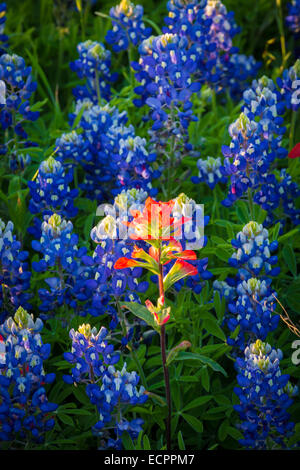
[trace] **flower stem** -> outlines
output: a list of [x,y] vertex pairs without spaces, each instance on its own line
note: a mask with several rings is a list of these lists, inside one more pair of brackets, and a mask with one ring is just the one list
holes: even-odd
[[289,136],[289,151],[291,151],[294,145],[294,140],[295,128],[297,116],[297,111],[294,111],[293,109],[292,113],[290,129]]
[[170,384],[168,367],[166,365],[166,342],[165,325],[162,325],[161,330],[160,336],[161,352],[163,367],[165,386],[167,406],[168,408],[168,413],[166,421],[167,446],[167,450],[170,451],[171,449],[171,397]]
[[288,57],[286,50],[286,45],[284,31],[284,27],[282,9],[281,0],[276,0],[276,16],[278,27],[280,38],[281,50],[282,56],[282,60],[281,70],[282,72],[285,68],[285,67]]
[[[166,364],[166,338],[165,325],[161,325],[160,338],[161,353],[163,369],[165,385],[166,399],[168,410],[167,419],[166,417],[167,450],[170,451],[171,449],[171,395],[169,373],[168,368]],[[164,299],[163,272],[163,266],[160,261],[161,255],[161,245],[159,248],[159,269],[160,273],[158,277],[159,283],[159,293],[162,300]]]

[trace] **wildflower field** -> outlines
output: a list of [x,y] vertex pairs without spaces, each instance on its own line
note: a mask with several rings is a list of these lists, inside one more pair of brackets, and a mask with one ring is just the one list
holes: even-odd
[[0,450],[36,450],[163,451],[300,449],[300,402],[298,389],[300,376],[300,135],[300,1],[266,0],[144,0],[139,2],[106,0],[8,0],[0,5]]

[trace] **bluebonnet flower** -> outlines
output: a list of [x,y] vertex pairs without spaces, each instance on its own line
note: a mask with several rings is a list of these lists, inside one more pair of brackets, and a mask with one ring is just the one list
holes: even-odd
[[205,160],[200,158],[197,162],[197,165],[199,172],[198,176],[194,176],[191,178],[192,182],[196,184],[201,182],[205,182],[212,190],[218,183],[226,183],[226,177],[222,174],[221,170],[222,164],[220,157],[217,158],[209,157]]
[[52,429],[54,425],[54,420],[50,415],[58,406],[48,401],[44,385],[53,382],[56,374],[50,373],[46,375],[43,362],[50,356],[50,344],[43,344],[40,333],[43,327],[43,322],[38,318],[35,322],[32,316],[20,306],[13,317],[9,317],[0,327],[0,333],[4,342],[4,351],[0,364],[0,441],[22,441],[25,445],[29,434],[36,442],[41,443],[44,439],[45,432]]
[[274,349],[267,343],[258,340],[246,347],[244,359],[238,358],[235,365],[238,373],[237,378],[239,386],[234,389],[241,403],[234,406],[239,415],[242,422],[239,426],[244,436],[239,442],[249,449],[266,450],[287,448],[287,439],[294,433],[294,423],[290,421],[290,415],[287,410],[293,402],[292,397],[299,391],[289,383],[289,375],[282,374],[280,368],[280,362],[283,356],[281,350]]
[[[125,429],[135,434],[139,432],[142,420],[134,420],[130,423],[124,418],[122,410],[124,406],[144,403],[148,399],[143,386],[138,388],[139,376],[134,372],[128,372],[125,363],[120,371],[115,368],[120,359],[120,354],[115,352],[113,345],[109,344],[107,340],[108,330],[103,327],[98,331],[87,324],[82,324],[76,332],[73,328],[69,333],[72,340],[72,351],[64,354],[64,358],[73,365],[71,376],[64,376],[64,380],[68,383],[86,384],[86,392],[92,404],[96,406],[99,414],[98,419],[93,428],[94,433],[103,438],[107,438],[109,447],[121,448],[120,436]],[[106,428],[111,428],[115,427],[116,439],[115,441]]]
[[110,70],[111,64],[111,55],[110,51],[106,50],[103,44],[99,42],[88,40],[78,44],[77,49],[80,58],[70,63],[71,69],[82,79],[86,79],[86,84],[82,86],[78,86],[73,89],[73,93],[76,99],[81,99],[88,98],[95,103],[101,104],[102,100],[109,100],[111,94],[110,85],[112,83],[116,80],[118,74],[112,74]]
[[269,226],[274,225],[279,222],[281,225],[281,231],[286,222],[287,219],[290,219],[293,225],[300,225],[300,209],[296,207],[295,203],[296,199],[300,197],[300,189],[297,183],[293,182],[291,177],[284,168],[282,169],[279,175],[275,174],[267,175],[262,182],[260,190],[256,192],[253,199],[255,203],[259,204],[262,208],[267,211],[267,216],[264,225]]
[[[206,83],[217,91],[221,91],[225,88],[229,88],[233,95],[238,95],[245,88],[245,84],[248,79],[255,76],[260,64],[257,63],[252,56],[248,57],[238,53],[238,48],[233,46],[233,37],[240,31],[235,22],[233,12],[229,12],[221,1],[215,0],[192,1],[188,2],[177,0],[168,2],[167,7],[169,11],[169,15],[165,20],[167,27],[163,29],[163,32],[171,32],[187,38],[189,42],[189,47],[196,54],[197,60],[197,66],[196,75],[197,79],[202,84]],[[242,74],[238,73],[242,70]]]
[[24,171],[24,170],[31,162],[31,158],[29,154],[25,154],[25,155],[21,153],[19,154],[12,153],[11,155],[10,153],[9,166],[11,170],[11,171],[15,172],[19,170]]
[[143,21],[143,7],[140,5],[135,5],[129,0],[122,0],[120,4],[110,9],[110,15],[112,22],[113,29],[108,31],[105,38],[108,44],[112,45],[113,52],[119,52],[128,49],[131,43],[136,46],[143,40],[151,35],[151,27],[146,27]]
[[228,62],[223,66],[222,72],[225,76],[221,82],[223,88],[229,88],[231,96],[236,99],[240,99],[242,93],[248,86],[248,82],[256,77],[259,70],[261,66],[261,62],[256,61],[253,56],[246,56],[245,54],[235,53],[230,55]]
[[[6,89],[5,104],[0,110],[0,123],[2,128],[5,129],[12,127],[16,135],[26,139],[27,135],[23,127],[23,123],[26,121],[34,121],[38,118],[39,113],[30,109],[29,100],[32,94],[36,89],[37,84],[32,80],[31,67],[26,67],[24,59],[22,57],[15,55],[3,54],[0,58],[0,78],[5,84]],[[13,115],[17,115],[16,124],[13,119]]]
[[102,107],[95,105],[87,100],[77,103],[75,112],[71,117],[71,124],[79,113],[82,113],[79,125],[83,130],[82,134],[69,133],[56,140],[57,156],[65,166],[75,165],[79,162],[84,170],[84,181],[79,185],[85,192],[87,197],[101,201],[110,199],[124,189],[126,190],[131,188],[142,189],[152,194],[156,192],[151,183],[152,179],[156,178],[159,173],[151,169],[151,164],[155,159],[155,153],[148,152],[145,139],[136,136],[132,125],[126,126],[127,118],[126,112],[119,112],[117,108],[106,105]]
[[281,98],[284,104],[287,109],[291,109],[296,112],[300,106],[300,59],[297,59],[294,65],[288,69],[284,70],[283,73],[282,78],[280,77],[277,78],[277,83],[280,90]]
[[[157,195],[157,189],[152,188],[151,182],[153,178],[157,178],[160,174],[159,171],[153,172],[149,164],[156,160],[156,153],[149,154],[146,148],[146,139],[143,139],[137,136],[131,136],[124,139],[119,139],[119,153],[116,155],[115,160],[118,168],[117,181],[117,185],[121,188],[133,188],[142,189],[148,192],[152,196]],[[118,192],[121,190],[117,189],[113,192]]]
[[198,120],[192,110],[192,95],[200,89],[200,83],[196,83],[193,79],[193,74],[196,70],[197,55],[192,48],[188,49],[188,40],[176,34],[167,33],[156,37],[152,36],[142,42],[139,48],[140,57],[139,62],[132,62],[132,66],[137,72],[135,76],[140,85],[134,89],[140,98],[134,100],[134,104],[139,107],[147,104],[150,109],[149,114],[144,119],[148,121],[149,117],[153,122],[150,132],[150,143],[155,152],[159,154],[163,161],[168,160],[169,172],[182,159],[185,153],[192,151],[192,146],[189,140],[188,129],[190,122]]
[[0,218],[0,262],[1,266],[0,279],[0,319],[4,320],[7,315],[12,310],[22,305],[26,308],[31,308],[28,302],[31,296],[28,292],[30,285],[31,273],[28,268],[27,257],[28,259],[28,252],[21,249],[21,244],[13,233],[14,225],[10,220],[6,225]]
[[54,313],[57,308],[63,305],[68,305],[79,314],[84,314],[84,301],[90,298],[90,292],[86,284],[87,279],[89,275],[89,270],[81,263],[81,258],[86,255],[87,249],[84,247],[77,248],[78,237],[73,231],[73,226],[71,222],[61,218],[58,214],[44,215],[44,221],[41,226],[41,237],[39,241],[32,241],[32,248],[41,253],[42,259],[33,262],[32,267],[37,272],[47,272],[50,276],[44,280],[50,289],[40,288],[38,292],[42,302],[38,309],[44,312]]
[[246,103],[243,111],[237,120],[229,126],[229,133],[232,139],[230,146],[222,146],[222,151],[225,158],[222,170],[224,175],[230,176],[231,183],[228,196],[221,204],[228,206],[232,205],[235,201],[243,196],[248,190],[253,191],[258,189],[264,177],[268,172],[273,161],[277,158],[285,158],[288,151],[281,146],[282,136],[286,130],[282,125],[283,120],[277,113],[277,105],[281,104],[278,99],[276,93],[269,89],[270,84],[268,80],[265,87],[263,86],[264,82],[264,76],[258,83],[254,82],[253,86],[256,90],[250,89],[245,92],[243,96]]
[[[163,127],[170,127],[169,131],[176,135],[181,132],[179,125],[186,129],[190,121],[195,119],[191,110],[192,104],[190,100],[193,93],[200,90],[200,85],[192,81],[191,77],[196,68],[196,56],[192,51],[187,49],[188,43],[187,38],[181,38],[176,34],[171,34],[167,33],[156,37],[152,36],[144,41],[140,44],[139,51],[141,56],[138,63],[134,62],[132,64],[133,68],[137,71],[136,79],[142,84],[135,89],[137,94],[142,96],[139,100],[135,100],[135,104],[139,106],[147,103],[152,110],[151,117],[154,122],[152,129],[157,130]],[[169,115],[171,109],[177,116],[178,124],[173,123],[175,117]]]
[[230,301],[234,300],[236,293],[235,287],[231,286],[228,282],[215,280],[213,283],[213,287],[214,291],[219,292],[220,296],[225,298],[227,302]]
[[278,243],[275,242],[270,243],[268,237],[268,230],[256,222],[251,221],[243,227],[242,231],[238,233],[236,239],[232,240],[232,245],[236,249],[229,261],[229,265],[238,269],[235,282],[236,294],[235,298],[231,297],[228,306],[230,316],[227,323],[229,328],[232,332],[236,330],[239,325],[240,329],[235,339],[228,338],[228,344],[238,347],[243,350],[248,343],[258,338],[264,340],[269,332],[273,331],[278,327],[279,317],[275,312],[276,303],[275,302],[276,294],[271,287],[272,279],[268,276],[275,276],[279,274],[280,268],[275,266],[278,260],[276,256],[271,254],[277,249]]
[[72,170],[66,173],[64,168],[61,163],[51,156],[41,163],[39,167],[37,176],[34,181],[29,181],[28,184],[30,191],[31,199],[29,203],[29,210],[34,214],[40,213],[45,214],[50,214],[55,212],[68,217],[73,217],[77,214],[78,210],[74,205],[74,199],[78,194],[78,189],[70,189],[69,185],[73,179]]
[[288,5],[288,14],[286,17],[286,22],[288,26],[289,29],[295,34],[296,34],[300,33],[300,1],[298,0],[292,0]]
[[7,46],[8,37],[4,32],[5,25],[6,19],[6,3],[2,2],[1,4],[0,2],[0,55],[2,55],[4,53]]

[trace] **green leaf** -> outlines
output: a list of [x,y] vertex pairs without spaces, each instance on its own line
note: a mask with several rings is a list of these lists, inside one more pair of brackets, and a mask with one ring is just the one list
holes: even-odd
[[223,367],[218,364],[217,362],[210,358],[206,356],[196,353],[184,352],[180,352],[182,353],[179,353],[175,360],[194,360],[202,363],[207,365],[213,369],[214,370],[220,372],[227,378],[227,374]]
[[145,434],[143,437],[143,446],[144,450],[151,450],[151,447],[149,439],[147,435]]
[[239,430],[231,426],[230,425],[227,429],[227,433],[234,439],[236,440],[243,439],[244,436],[243,435]]
[[182,411],[186,411],[196,407],[201,406],[209,401],[213,397],[210,395],[205,395],[207,396],[202,396],[197,398],[193,400],[186,406],[182,409]]
[[249,214],[248,205],[243,201],[237,201],[236,206],[236,212],[238,220],[243,224],[246,224],[248,221],[249,223]]
[[182,416],[185,420],[196,432],[201,433],[203,432],[203,423],[195,417],[191,415],[184,413],[183,412]]
[[69,425],[73,427],[75,426],[74,422],[72,418],[66,414],[62,414],[58,412],[58,414],[57,412],[59,418],[64,424]]
[[231,253],[223,248],[219,247],[217,247],[214,251],[215,255],[220,259],[225,262],[227,262],[231,255]]
[[284,260],[290,271],[293,275],[295,278],[297,275],[297,263],[294,251],[291,245],[288,244],[284,246],[282,252]]
[[273,241],[278,239],[278,236],[280,231],[281,225],[279,221],[270,231],[270,240]]
[[212,321],[211,319],[206,319],[208,320],[204,320],[203,324],[203,328],[216,337],[224,341],[226,341],[226,337],[224,333],[217,323],[216,321]]
[[128,432],[123,432],[122,435],[122,442],[125,450],[134,450],[135,448],[131,438]]
[[296,228],[279,237],[278,238],[278,243],[282,243],[289,238],[294,236],[295,235],[299,234],[300,229],[298,228]]
[[154,329],[158,331],[159,331],[159,327],[155,322],[153,315],[151,314],[147,308],[140,304],[135,302],[123,302],[122,307],[126,308],[137,317],[141,319]]
[[226,438],[228,434],[228,429],[229,423],[228,418],[221,423],[221,424],[218,430],[218,439],[219,437],[220,441],[224,441]]
[[209,392],[210,388],[210,378],[207,366],[204,366],[201,371],[201,380],[203,388],[208,392]]
[[182,433],[183,432],[179,431],[177,437],[179,450],[186,450],[185,445],[183,438]]

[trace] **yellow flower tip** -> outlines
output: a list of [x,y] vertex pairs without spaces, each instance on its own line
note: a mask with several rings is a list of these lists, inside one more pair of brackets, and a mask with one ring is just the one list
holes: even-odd
[[89,324],[83,324],[79,326],[78,331],[80,333],[84,335],[86,337],[84,338],[89,338],[91,335],[91,325]]

